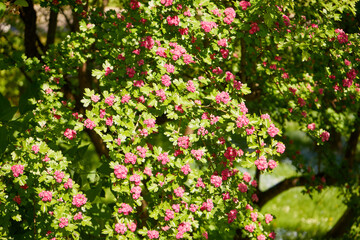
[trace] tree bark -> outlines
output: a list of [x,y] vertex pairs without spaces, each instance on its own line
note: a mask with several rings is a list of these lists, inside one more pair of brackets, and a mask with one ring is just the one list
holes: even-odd
[[53,45],[55,41],[55,40],[57,24],[58,12],[56,12],[52,10],[50,10],[50,17],[48,25],[47,39],[46,44],[46,51],[52,43]]
[[332,229],[327,233],[326,238],[338,238],[342,237],[345,233],[348,233],[353,223],[355,217],[356,217],[355,213],[356,213],[355,209],[353,209],[349,207],[344,213],[341,218],[340,218]]
[[40,59],[40,55],[37,48],[36,44],[37,40],[36,27],[36,18],[37,18],[35,9],[34,8],[33,1],[31,0],[26,0],[28,4],[28,7],[22,7],[20,15],[25,25],[24,37],[25,55],[28,57],[36,57]]

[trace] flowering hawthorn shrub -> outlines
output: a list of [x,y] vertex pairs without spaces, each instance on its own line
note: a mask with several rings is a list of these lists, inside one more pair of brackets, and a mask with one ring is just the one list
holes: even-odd
[[[112,239],[207,239],[238,228],[243,234],[254,239],[275,239],[275,234],[268,226],[274,217],[270,214],[262,215],[256,206],[259,201],[257,179],[252,179],[247,169],[255,167],[258,173],[271,172],[286,148],[279,138],[281,131],[281,114],[291,114],[290,119],[301,122],[303,128],[321,144],[331,139],[330,129],[325,129],[324,119],[316,119],[315,111],[328,111],[326,99],[321,97],[325,93],[340,99],[349,98],[358,104],[357,65],[358,60],[351,55],[357,38],[348,35],[341,29],[331,30],[309,23],[301,16],[287,16],[292,8],[283,9],[272,1],[267,6],[261,1],[234,1],[230,3],[204,0],[175,1],[170,0],[142,1],[131,0],[122,12],[93,10],[85,11],[82,1],[45,2],[41,5],[54,7],[70,4],[81,14],[80,31],[69,35],[65,40],[49,49],[43,59],[23,58],[29,70],[41,72],[38,77],[42,92],[37,101],[33,100],[34,109],[24,112],[18,121],[23,123],[20,129],[7,118],[2,118],[0,131],[17,135],[5,147],[0,170],[1,234],[8,238],[15,225],[24,236],[43,239],[84,238],[91,236]],[[78,162],[87,146],[83,144],[84,132],[97,137],[104,148],[100,167],[95,169],[91,182],[81,175]],[[325,68],[330,77],[318,76],[310,64],[316,63],[318,53],[324,53],[330,47]],[[263,100],[254,107],[248,101],[259,84],[262,88]],[[350,54],[344,62],[339,60],[337,49]],[[65,85],[79,80],[80,89],[67,89]],[[285,62],[287,49],[293,47],[291,59]],[[110,202],[100,200],[103,191],[109,196]],[[84,96],[80,99],[71,98],[78,90]],[[294,68],[298,63],[303,65],[304,72]],[[309,42],[315,46],[310,55],[308,47]],[[342,82],[335,82],[336,76],[345,78]],[[275,44],[276,50],[266,51]],[[313,94],[315,87],[320,96]]]

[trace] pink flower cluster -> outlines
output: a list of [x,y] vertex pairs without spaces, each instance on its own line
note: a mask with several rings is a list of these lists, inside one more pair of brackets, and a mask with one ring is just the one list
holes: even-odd
[[249,120],[246,116],[245,114],[242,115],[237,118],[236,124],[238,128],[242,128],[243,126],[247,126],[249,124]]
[[251,28],[249,31],[250,34],[254,34],[259,31],[260,31],[260,28],[259,28],[257,23],[255,22],[253,22],[253,24],[252,22],[250,26]]
[[270,124],[270,126],[267,131],[267,132],[271,137],[275,137],[279,132],[279,129],[275,127],[275,126],[274,124]]
[[190,141],[188,136],[181,136],[183,137],[179,137],[177,141],[179,147],[186,149],[190,146],[189,145]]
[[52,192],[50,191],[43,191],[39,193],[39,197],[42,198],[43,203],[44,202],[49,201],[49,203],[52,199]]
[[195,149],[191,150],[191,154],[194,156],[196,160],[201,160],[201,158],[204,154],[204,151],[199,149],[200,150],[193,150]]
[[72,129],[67,128],[64,133],[64,136],[71,140],[75,138],[77,133],[75,130],[70,130]]
[[221,102],[225,104],[226,104],[230,101],[230,97],[228,93],[224,91],[220,93],[216,96],[216,98],[215,99],[217,104],[220,104]]
[[322,140],[322,142],[328,141],[330,136],[330,133],[326,131],[325,131],[321,133],[320,136]]
[[68,218],[62,217],[59,219],[59,226],[60,228],[64,228],[64,227],[68,226]]
[[212,201],[211,199],[207,199],[205,203],[204,201],[200,209],[201,211],[208,210],[206,211],[211,212],[211,210],[212,210],[214,206]]
[[180,223],[178,228],[178,232],[176,236],[177,239],[183,238],[183,234],[191,230],[191,223],[189,222],[183,222],[181,223]]
[[171,84],[171,78],[167,75],[166,74],[161,77],[161,81],[164,86],[169,87]]
[[95,122],[94,122],[90,119],[86,119],[84,122],[84,126],[89,129],[91,130],[96,126]]
[[119,214],[123,213],[125,215],[129,215],[133,210],[133,208],[129,205],[125,203],[122,203],[120,209],[119,207],[118,212]]
[[159,232],[155,230],[149,230],[147,233],[147,234],[150,240],[151,239],[158,239],[159,237]]
[[338,41],[340,44],[347,43],[348,41],[348,35],[341,29],[337,29],[336,28],[335,33],[339,34],[337,36]]
[[165,153],[161,153],[157,158],[158,161],[162,161],[160,162],[164,165],[167,164],[170,160],[168,156],[168,154],[166,151]]
[[232,223],[237,217],[237,215],[238,211],[235,209],[233,210],[232,210],[227,214],[228,216],[228,223]]
[[81,207],[82,205],[86,204],[87,200],[87,198],[82,194],[78,194],[74,196],[73,199],[72,204],[77,207]]
[[236,13],[234,9],[230,7],[231,8],[226,8],[224,11],[224,12],[226,16],[223,21],[225,22],[223,23],[230,24],[234,21],[235,16],[236,18]]
[[114,173],[116,177],[116,178],[121,179],[125,179],[127,175],[128,171],[128,170],[125,166],[121,165],[118,165],[114,166]]
[[212,22],[202,21],[201,24],[201,28],[206,32],[210,32],[213,28],[217,28],[218,25],[214,22]]
[[142,190],[140,186],[136,186],[132,188],[130,192],[130,193],[134,194],[132,196],[135,200],[139,198],[141,194]]
[[166,18],[168,25],[173,26],[171,25],[178,26],[180,24],[180,20],[178,16],[169,16]]
[[145,124],[146,124],[148,128],[152,128],[155,127],[156,119],[147,119],[143,121],[144,123]]
[[175,189],[174,188],[174,192],[177,197],[182,197],[185,192],[185,190],[181,187],[179,187]]
[[174,216],[175,212],[169,209],[166,209],[165,215],[166,213],[166,215],[164,219],[165,221],[169,221],[174,218]]
[[65,174],[64,172],[58,171],[56,170],[54,173],[55,176],[54,177],[56,180],[56,182],[61,183],[63,178],[64,178]]
[[216,187],[220,187],[222,184],[222,179],[221,177],[216,175],[212,175],[210,180],[211,184],[212,184]]
[[140,186],[141,180],[141,176],[137,174],[133,174],[132,177],[131,175],[129,180],[132,182],[134,182],[134,184],[138,186],[139,184]]
[[113,95],[111,95],[105,99],[105,103],[109,105],[110,106],[112,106],[114,103],[115,96]]
[[137,158],[138,157],[134,154],[129,152],[125,154],[125,157],[124,162],[128,164],[129,163],[134,164],[132,165],[136,164]]
[[240,1],[239,5],[242,9],[243,10],[245,11],[247,8],[251,6],[251,3],[247,1]]
[[12,173],[13,171],[13,176],[15,177],[19,177],[20,174],[23,174],[24,166],[22,165],[14,165],[11,167]]

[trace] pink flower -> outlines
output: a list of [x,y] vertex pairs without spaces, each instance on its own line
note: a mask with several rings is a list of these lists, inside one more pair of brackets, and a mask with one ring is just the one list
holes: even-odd
[[173,0],[161,0],[161,4],[165,5],[167,8],[167,6],[171,6],[173,4]]
[[249,173],[245,172],[243,175],[243,180],[246,182],[250,182],[251,181],[251,177]]
[[209,212],[211,212],[211,210],[212,210],[214,206],[212,201],[211,199],[207,199],[206,202],[203,202],[202,207],[199,209],[202,211],[206,210],[205,209]]
[[195,86],[194,85],[193,81],[189,80],[187,83],[186,87],[188,91],[193,92],[197,91],[196,90]]
[[161,79],[163,85],[167,87],[169,87],[171,84],[171,78],[169,76],[165,74],[165,75],[162,76]]
[[128,171],[128,170],[125,166],[121,165],[116,165],[114,168],[114,173],[116,177],[116,178],[121,179],[125,179],[127,175]]
[[100,100],[100,96],[99,95],[95,95],[95,94],[91,96],[91,100],[96,103],[97,102]]
[[155,230],[149,230],[147,233],[147,234],[150,240],[151,239],[158,239],[159,237],[159,232]]
[[182,197],[185,192],[185,190],[181,187],[179,187],[175,189],[174,188],[174,192],[177,197]]
[[251,225],[247,225],[243,228],[246,228],[244,229],[251,233],[254,231],[255,227],[255,225],[253,224],[249,224]]
[[143,173],[149,176],[152,176],[152,170],[150,168],[146,167],[145,166]]
[[222,178],[220,176],[212,175],[210,180],[211,184],[212,184],[216,187],[220,187],[222,184]]
[[60,228],[64,228],[64,227],[68,226],[68,218],[62,217],[58,220],[60,221],[59,226]]
[[183,54],[183,59],[185,64],[187,65],[191,63],[194,63],[193,58],[191,55],[187,54]]
[[127,224],[128,229],[132,232],[136,232],[135,231],[137,227],[137,224],[133,222],[131,222]]
[[129,152],[125,154],[125,157],[124,162],[128,164],[129,163],[134,164],[132,165],[136,164],[137,158],[138,157],[134,154]]
[[188,175],[191,171],[190,165],[188,164],[185,165],[181,167],[181,171],[186,175]]
[[322,138],[322,142],[328,141],[330,136],[330,133],[326,131],[325,131],[321,133],[320,136]]
[[168,25],[173,26],[171,25],[177,26],[179,25],[180,21],[179,17],[177,16],[169,16],[166,18]]
[[194,204],[190,204],[190,206],[189,210],[192,212],[196,212],[199,207],[200,206],[198,206]]
[[49,201],[49,203],[52,199],[52,192],[50,191],[43,191],[39,193],[39,197],[42,198],[43,203],[44,202]]
[[174,73],[175,69],[175,67],[171,64],[164,64],[164,66],[166,69],[168,73]]
[[268,165],[269,168],[272,169],[276,168],[277,166],[277,165],[276,161],[272,160],[269,160]]
[[193,150],[195,149],[191,150],[191,154],[195,157],[196,160],[200,160],[204,153],[204,151],[202,150]]
[[228,223],[231,223],[238,217],[236,216],[238,212],[235,208],[234,210],[232,210],[227,214],[228,216]]
[[14,201],[19,205],[21,204],[21,197],[17,195],[17,196],[14,197],[13,200]]
[[223,47],[227,47],[227,39],[224,38],[224,39],[217,40],[219,41],[217,42],[219,46]]
[[151,36],[147,36],[143,41],[140,41],[140,46],[142,46],[150,50],[152,49],[155,43],[155,42],[152,38]]
[[248,189],[247,185],[244,183],[239,183],[238,186],[238,190],[243,193],[246,193]]
[[217,104],[219,104],[221,102],[225,104],[227,104],[230,100],[229,94],[228,93],[223,91],[224,92],[219,93],[216,97],[215,99]]
[[130,193],[134,194],[132,196],[135,200],[139,198],[141,194],[142,190],[140,186],[136,186],[132,188],[130,192]]
[[266,240],[266,239],[265,235],[261,234],[257,237],[257,240]]
[[201,24],[201,28],[206,32],[210,32],[212,29],[217,27],[218,25],[214,22],[210,22],[202,21]]
[[254,164],[257,166],[258,170],[265,170],[268,166],[268,164],[265,157],[264,156],[260,156],[257,160],[255,160]]
[[108,126],[112,126],[113,124],[113,117],[111,116],[107,118],[106,121],[106,125]]
[[108,66],[105,70],[105,76],[107,76],[113,72],[113,70],[109,67]]
[[273,216],[270,214],[265,214],[265,221],[268,225],[273,219]]
[[249,120],[246,116],[245,114],[242,115],[237,118],[236,124],[238,128],[242,128],[243,126],[247,126],[249,124]]
[[121,223],[117,223],[116,225],[115,223],[115,231],[118,233],[125,234],[125,233],[127,230],[127,228],[125,224]]
[[142,122],[144,122],[144,124],[146,124],[148,128],[152,128],[155,127],[156,121],[156,119],[146,119]]
[[279,132],[279,129],[274,126],[276,125],[272,124],[271,124],[267,131],[267,132],[271,137],[275,137]]
[[162,101],[166,100],[167,97],[166,96],[165,90],[163,89],[159,89],[161,90],[156,90],[156,96],[160,97],[161,102]]
[[115,95],[112,95],[110,96],[105,99],[105,103],[109,105],[110,106],[112,106],[114,102],[115,97],[113,96]]
[[75,130],[70,130],[72,129],[67,128],[64,133],[64,136],[71,140],[75,138],[77,133],[76,132]]
[[64,188],[67,189],[74,187],[73,186],[73,182],[71,178],[70,177],[67,181],[67,182],[64,183]]
[[252,22],[250,26],[251,28],[249,31],[250,34],[254,34],[260,30],[256,22],[253,22],[253,24]]
[[258,217],[258,213],[256,212],[252,212],[250,215],[253,222],[256,222]]
[[174,211],[170,210],[171,209],[166,209],[166,214],[165,212],[166,215],[164,220],[167,221],[169,221],[174,218]]
[[129,215],[133,210],[133,208],[129,205],[125,203],[122,203],[120,209],[119,207],[118,212],[119,214],[123,213],[125,215]]
[[19,177],[20,174],[23,174],[24,166],[22,165],[14,165],[11,167],[12,173],[13,171],[13,176],[15,177]]
[[142,158],[145,158],[146,156],[147,149],[143,147],[139,146],[137,146],[138,155]]
[[75,219],[73,220],[79,220],[83,219],[82,212],[77,212],[79,213],[75,214],[73,218]]
[[251,6],[251,3],[247,1],[240,1],[239,5],[242,9],[243,10],[245,11],[247,8]]
[[82,194],[78,194],[74,196],[73,199],[72,204],[77,207],[81,207],[82,205],[86,204],[87,200],[87,198]]
[[135,185],[139,185],[141,182],[141,176],[137,174],[133,174],[132,177],[131,175],[129,180],[132,182],[134,182]]
[[205,184],[203,183],[202,178],[198,178],[197,182],[196,187],[200,187],[205,188]]
[[128,103],[131,98],[131,96],[127,94],[123,96],[121,100],[121,103]]
[[276,237],[276,236],[275,232],[270,232],[272,233],[269,233],[268,237],[272,239],[275,239]]
[[189,141],[190,143],[189,138],[188,136],[181,136],[183,137],[179,137],[177,141],[179,147],[186,149],[189,147]]
[[91,130],[96,126],[95,122],[94,122],[90,119],[86,119],[84,122],[84,126],[89,129]]
[[173,204],[172,207],[175,212],[178,213],[180,212],[180,204]]
[[157,158],[158,161],[162,161],[160,162],[164,165],[167,164],[170,160],[168,156],[168,154],[166,151],[165,153],[161,153]]
[[161,57],[166,58],[167,56],[167,54],[165,52],[166,48],[158,47],[157,51],[156,52],[157,55]]
[[34,145],[32,146],[32,150],[36,155],[38,153],[40,149],[38,145]]
[[284,153],[286,148],[284,144],[280,142],[278,142],[277,145],[277,150],[276,151],[281,154],[283,154]]
[[65,174],[64,172],[58,171],[56,170],[54,173],[55,177],[54,177],[56,180],[56,182],[61,183],[63,178],[64,178]]

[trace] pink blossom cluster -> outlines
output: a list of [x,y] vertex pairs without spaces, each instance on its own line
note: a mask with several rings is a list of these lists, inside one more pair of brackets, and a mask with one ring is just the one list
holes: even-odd
[[83,219],[83,217],[82,212],[78,212],[78,213],[74,215],[73,219],[75,220],[79,220]]
[[116,177],[116,178],[121,179],[125,179],[127,175],[128,171],[128,170],[125,166],[121,165],[118,165],[114,166],[114,173]]
[[40,148],[38,145],[33,145],[32,147],[32,151],[36,154],[39,152]]
[[164,219],[165,221],[169,221],[174,218],[174,216],[175,212],[169,209],[166,209],[165,214],[166,214]]
[[54,177],[56,181],[56,182],[61,183],[63,178],[64,178],[65,174],[66,173],[56,170],[54,173],[55,176]]
[[82,194],[78,194],[74,196],[73,199],[72,204],[77,207],[81,207],[82,205],[86,204],[87,200],[87,198]]
[[195,157],[196,160],[201,160],[201,158],[204,154],[204,151],[200,149],[198,150],[193,150],[195,149],[191,150],[191,154]]
[[191,92],[195,92],[196,90],[196,89],[192,80],[190,80],[187,82],[186,89]]
[[326,131],[323,131],[320,135],[322,142],[328,141],[330,136],[330,133]]
[[186,149],[190,146],[189,145],[190,141],[188,136],[182,136],[178,138],[177,142],[179,147]]
[[73,182],[71,178],[69,178],[64,184],[64,188],[67,189],[74,187],[73,186]]
[[204,201],[200,209],[201,211],[208,210],[206,211],[211,212],[211,210],[212,210],[214,206],[212,201],[211,199],[207,199],[205,203]]
[[49,203],[52,199],[52,192],[50,191],[43,191],[39,193],[39,197],[42,198],[43,203],[44,202],[49,201]]
[[197,187],[205,188],[205,184],[203,183],[202,178],[198,178],[196,186]]
[[340,44],[347,43],[348,41],[348,35],[341,29],[337,29],[336,28],[335,33],[339,34],[337,36],[338,41]]
[[155,127],[156,121],[156,119],[147,119],[143,121],[144,123],[145,124],[146,124],[148,128],[151,128]]
[[19,177],[20,174],[23,174],[24,166],[22,165],[14,165],[11,167],[12,173],[13,171],[13,176],[15,177]]
[[222,179],[221,177],[216,175],[212,175],[210,179],[211,184],[212,184],[216,187],[220,187],[222,184]]
[[240,1],[239,6],[243,9],[241,10],[245,10],[243,11],[247,10],[247,8],[251,6],[251,3],[247,1]]
[[171,80],[170,76],[169,76],[165,74],[165,76],[164,74],[161,78],[161,81],[164,86],[169,87],[171,84]]
[[202,21],[201,24],[201,28],[206,32],[210,32],[213,28],[217,28],[218,25],[214,22],[212,22]]
[[138,154],[141,158],[145,158],[146,156],[146,154],[148,150],[145,148],[140,146],[136,146],[138,147],[136,148],[138,152]]
[[167,97],[166,96],[165,90],[163,89],[159,89],[161,90],[156,90],[156,96],[160,97],[160,101],[165,101]]
[[125,154],[125,158],[124,161],[126,164],[130,163],[134,165],[135,163],[136,165],[137,157],[135,154],[129,152]]
[[230,101],[230,97],[228,93],[224,91],[222,91],[222,92],[218,94],[215,98],[217,104],[220,104],[221,102],[225,104],[226,104]]
[[68,218],[62,217],[59,219],[59,226],[60,228],[64,228],[64,227],[68,226]]
[[179,187],[175,189],[174,188],[174,192],[177,197],[182,197],[185,192],[184,188],[183,187]]
[[151,36],[147,36],[144,40],[143,38],[143,41],[140,41],[140,46],[142,46],[150,50],[152,49],[155,43],[155,42]]
[[226,8],[224,11],[224,12],[226,16],[223,21],[225,22],[223,23],[230,24],[234,21],[235,16],[236,18],[236,13],[234,9],[230,7],[231,8]]
[[138,199],[140,197],[142,190],[140,186],[136,186],[132,188],[130,192],[130,193],[134,194],[132,196],[134,200]]
[[118,212],[119,214],[123,213],[125,215],[129,215],[133,210],[133,208],[129,205],[125,203],[122,203],[120,209],[119,207]]
[[242,115],[237,118],[236,124],[238,128],[241,128],[248,125],[249,124],[249,120],[246,116],[245,114]]
[[237,217],[237,215],[238,211],[235,209],[231,210],[227,215],[228,215],[228,223],[232,223]]
[[125,234],[126,230],[127,232],[127,228],[125,224],[123,223],[116,223],[115,226],[115,232],[119,233],[117,234],[123,234],[121,235]]
[[130,176],[129,180],[132,182],[134,182],[134,184],[138,186],[139,184],[140,186],[141,180],[141,176],[137,174],[134,174]]
[[173,26],[171,25],[178,26],[180,24],[180,20],[178,16],[169,16],[166,18],[168,25]]
[[181,167],[181,171],[186,175],[188,175],[191,171],[190,165],[189,164],[185,164],[185,165]]
[[161,153],[157,158],[158,161],[162,161],[160,162],[164,165],[167,164],[170,160],[168,156],[168,154],[166,151],[165,153]]
[[267,132],[271,137],[275,137],[279,132],[279,129],[275,127],[275,126],[274,124],[270,124],[270,126],[267,131]]
[[250,34],[254,34],[259,31],[260,31],[260,29],[257,23],[255,22],[253,22],[253,24],[252,22],[250,26],[251,28],[249,31]]
[[244,183],[239,183],[238,186],[238,190],[243,193],[246,193],[248,189],[247,185]]
[[115,96],[113,95],[108,96],[110,97],[105,98],[105,103],[109,105],[110,106],[112,106],[114,103]]
[[86,119],[84,122],[84,126],[87,128],[91,130],[96,126],[95,122],[90,119]]
[[183,238],[183,234],[189,231],[191,231],[191,223],[189,222],[183,222],[179,224],[178,228],[178,232],[176,236],[176,240],[177,239]]
[[155,230],[149,230],[147,233],[147,234],[150,240],[151,239],[158,239],[159,237],[159,232]]
[[283,154],[284,153],[286,148],[284,144],[280,142],[278,142],[277,145],[277,150],[276,151],[281,154]]
[[77,133],[75,130],[70,130],[72,129],[67,128],[64,133],[64,136],[71,140],[75,138]]
[[248,224],[250,225],[246,225],[244,228],[245,230],[251,233],[253,232],[256,226],[253,224]]

